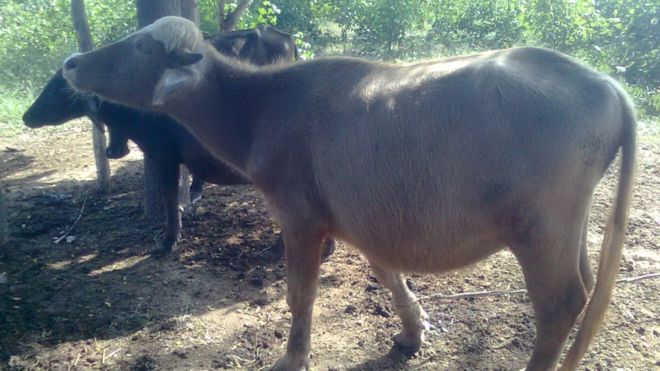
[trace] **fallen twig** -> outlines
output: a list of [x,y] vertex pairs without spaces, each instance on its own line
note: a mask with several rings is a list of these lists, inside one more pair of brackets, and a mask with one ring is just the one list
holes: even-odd
[[626,283],[639,281],[641,280],[655,278],[660,277],[660,273],[652,273],[648,274],[631,277],[621,278],[616,281],[618,283]]
[[[417,300],[438,299],[443,299],[445,300],[471,298],[490,296],[501,296],[527,293],[527,289],[517,289],[515,290],[502,290],[490,291],[470,292],[446,295],[442,294],[433,294],[420,297]],[[638,276],[621,278],[616,280],[616,283],[629,283],[647,279],[650,279],[660,277],[660,273],[652,273]]]
[[516,290],[504,290],[490,291],[470,292],[455,294],[446,295],[442,294],[433,294],[425,296],[418,298],[418,300],[435,299],[456,299],[469,298],[489,296],[499,296],[525,293],[528,291],[525,289],[518,289]]
[[105,358],[106,359],[108,359],[112,357],[116,354],[121,350],[121,348],[117,348],[117,349],[108,354]]
[[75,366],[76,366],[79,360],[81,355],[81,351],[79,350],[75,360],[68,366],[67,371],[69,371]]
[[88,197],[88,192],[86,192],[83,201],[80,211],[75,221],[74,222],[61,236],[54,240],[54,243],[57,244],[59,243],[69,235],[73,230],[81,219],[84,212],[84,211]]

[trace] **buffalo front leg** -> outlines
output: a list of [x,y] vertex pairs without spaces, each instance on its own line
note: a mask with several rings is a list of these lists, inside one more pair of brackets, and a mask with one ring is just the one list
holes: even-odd
[[128,137],[124,135],[122,131],[112,127],[108,127],[109,137],[109,144],[106,150],[106,157],[113,159],[118,159],[123,157],[127,155],[130,151],[128,147]]
[[175,246],[180,237],[181,227],[181,220],[182,214],[179,205],[179,164],[171,166],[163,166],[160,168],[162,179],[162,188],[166,211],[165,232],[163,237],[158,243],[154,253],[159,254],[168,254]]
[[274,365],[274,370],[283,371],[301,370],[309,368],[309,356],[311,348],[311,327],[313,307],[317,289],[319,272],[321,260],[321,247],[322,237],[320,233],[301,232],[284,229],[285,254],[287,263],[287,300],[292,316],[292,321],[288,340],[286,354]]
[[406,354],[414,354],[419,350],[423,342],[424,336],[423,331],[429,329],[428,316],[418,303],[418,299],[408,288],[403,277],[400,273],[386,271],[382,268],[372,263],[370,264],[378,281],[385,287],[391,291],[393,305],[396,312],[402,322],[402,331],[394,337],[395,344],[401,348]]

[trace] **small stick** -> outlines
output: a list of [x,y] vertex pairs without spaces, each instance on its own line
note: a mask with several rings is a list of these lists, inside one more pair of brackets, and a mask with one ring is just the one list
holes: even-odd
[[80,358],[81,352],[79,349],[76,359],[68,366],[67,371],[69,371],[75,366],[76,366]]
[[116,354],[121,350],[121,348],[117,348],[117,349],[113,351],[106,356],[106,359],[108,359],[112,357]]
[[[469,292],[449,295],[439,294],[432,294],[418,298],[418,300],[435,299],[442,299],[447,300],[479,297],[492,296],[500,296],[526,293],[527,289],[517,289],[515,290],[482,291],[478,292]],[[652,273],[638,276],[621,278],[616,280],[616,283],[629,283],[647,279],[660,277],[660,273]]]
[[433,298],[436,299],[457,299],[478,297],[491,296],[499,296],[517,294],[525,293],[528,291],[525,289],[519,289],[515,290],[505,290],[491,291],[469,292],[449,295],[439,294],[433,294],[421,297],[417,300],[424,300]]
[[88,196],[88,192],[86,192],[83,201],[80,211],[75,221],[74,222],[61,236],[54,240],[54,244],[58,244],[59,243],[71,233],[81,219],[82,215],[83,215],[87,200]]
[[660,277],[660,273],[652,273],[648,274],[638,276],[622,278],[617,280],[616,282],[619,283],[625,283],[634,282],[646,279],[657,278],[655,277]]

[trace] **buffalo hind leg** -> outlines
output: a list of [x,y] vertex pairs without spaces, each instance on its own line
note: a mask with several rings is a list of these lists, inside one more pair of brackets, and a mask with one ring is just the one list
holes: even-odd
[[[536,322],[536,337],[533,353],[526,370],[555,370],[568,335],[578,316],[587,302],[587,295],[580,270],[579,258],[581,253],[580,243],[583,225],[578,218],[574,226],[567,222],[565,229],[557,228],[550,232],[542,227],[532,232],[530,243],[512,245],[511,249],[521,264],[530,298],[534,307]],[[550,224],[564,221],[559,218],[548,218]]]
[[181,221],[182,213],[179,206],[179,164],[171,166],[162,166],[160,167],[163,196],[164,197],[166,213],[165,230],[164,236],[158,243],[154,253],[157,255],[163,255],[169,253],[176,245],[180,237],[181,229]]
[[393,305],[396,312],[402,322],[402,331],[394,337],[395,344],[405,353],[411,355],[417,352],[420,348],[423,342],[424,336],[424,330],[428,330],[429,326],[428,321],[428,316],[419,304],[416,296],[408,288],[403,277],[400,273],[391,272],[387,271],[372,263],[371,267],[379,283],[391,291]]
[[273,369],[280,371],[297,371],[309,368],[309,356],[311,348],[311,327],[313,306],[316,295],[321,259],[321,247],[322,237],[321,233],[313,233],[306,231],[288,230],[285,226],[283,230],[287,268],[287,301],[292,315],[292,319],[287,346],[286,354],[277,362]]
[[322,250],[322,260],[323,262],[327,261],[334,252],[336,248],[336,241],[332,238],[328,238],[324,240]]
[[191,206],[200,200],[202,196],[203,188],[204,184],[204,180],[194,174],[193,173],[192,182],[189,190],[190,194],[190,202]]

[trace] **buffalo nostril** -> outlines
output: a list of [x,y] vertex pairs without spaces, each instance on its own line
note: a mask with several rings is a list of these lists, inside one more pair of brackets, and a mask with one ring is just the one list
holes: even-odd
[[68,70],[74,69],[76,67],[76,63],[75,58],[71,57],[69,58],[67,58],[64,63],[64,68]]

